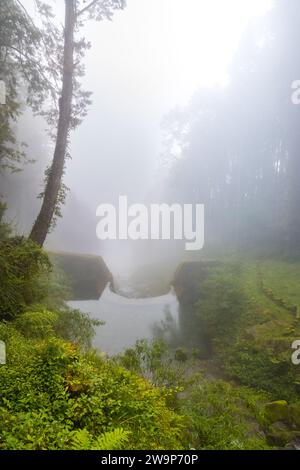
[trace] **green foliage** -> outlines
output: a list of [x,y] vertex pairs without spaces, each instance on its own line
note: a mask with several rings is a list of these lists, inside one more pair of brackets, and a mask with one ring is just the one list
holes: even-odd
[[4,218],[5,212],[7,207],[5,203],[0,199],[0,242],[4,240],[8,239],[11,233],[11,229],[10,225],[6,222],[5,223]]
[[257,278],[256,264],[248,261],[240,265],[227,263],[221,268],[213,268],[198,289],[198,301],[195,307],[196,321],[201,323],[202,329],[212,344],[215,357],[227,373],[236,378],[243,384],[272,393],[273,400],[284,399],[290,400],[297,398],[299,387],[299,371],[291,362],[291,344],[299,337],[300,331],[295,324],[295,315],[285,308],[280,306],[261,291]]
[[240,320],[245,310],[246,299],[242,282],[240,275],[240,268],[237,264],[224,268],[216,268],[211,271],[207,279],[203,282],[199,288],[199,300],[196,306],[201,317],[202,324],[205,329],[205,333],[210,337],[222,338],[222,341],[228,342],[234,334],[237,324]]
[[58,335],[66,340],[70,341],[82,347],[87,350],[91,347],[92,342],[95,332],[95,327],[100,326],[104,323],[99,320],[91,319],[88,314],[82,312],[76,309],[64,308],[57,313],[57,320],[55,324],[55,330]]
[[88,316],[77,311],[68,310],[65,306],[65,299],[69,296],[70,290],[68,283],[63,273],[57,266],[53,269],[47,254],[36,243],[21,237],[16,238],[8,238],[0,241],[0,319],[13,319],[26,311],[44,313],[47,317],[47,312],[57,311],[57,329],[62,336],[73,341],[89,344],[97,322],[89,321]]
[[253,391],[249,389],[240,387],[238,388],[220,380],[211,382],[200,378],[189,393],[185,400],[182,400],[182,410],[190,419],[189,433],[190,445],[194,448],[201,450],[260,450],[270,448],[267,443],[263,433],[263,428],[258,425],[261,413],[261,402],[267,399],[265,395]]
[[[20,169],[20,164],[25,156],[24,145],[18,145],[14,130],[14,125],[22,111],[22,103],[26,102],[34,111],[38,110],[41,104],[51,92],[47,75],[45,64],[47,56],[43,54],[44,50],[41,31],[34,23],[18,1],[12,0],[1,0],[0,6],[0,79],[4,80],[6,87],[6,104],[0,107],[0,119],[1,123],[0,136],[0,170],[7,168],[11,170]],[[24,94],[21,98],[20,91]]]
[[134,348],[129,348],[121,355],[119,357],[120,362],[127,368],[131,370],[146,376],[152,373],[156,370],[161,366],[162,359],[164,355],[167,351],[167,345],[162,341],[158,341],[150,342],[147,340],[138,340]]
[[175,352],[175,359],[178,361],[182,362],[186,362],[188,358],[188,354],[186,349],[182,347],[178,348],[177,348]]
[[[170,397],[173,397],[172,401],[174,404],[174,399],[178,390],[176,387],[183,385],[184,381],[185,368],[181,360],[179,361],[174,355],[169,349],[167,343],[161,340],[147,341],[149,340],[138,340],[134,348],[130,348],[124,351],[125,352],[117,357],[117,361],[125,367],[130,370],[141,375],[156,385],[170,387]],[[171,387],[175,387],[174,391]]]
[[[114,359],[106,360],[90,348],[95,326],[100,324],[81,311],[62,307],[61,290],[53,302],[54,310],[47,308],[51,282],[54,294],[60,278],[49,274],[51,267],[46,254],[35,245],[22,239],[9,239],[1,242],[0,261],[5,269],[1,271],[3,292],[9,292],[7,285],[12,282],[13,307],[12,322],[0,322],[0,339],[5,341],[7,349],[7,365],[0,367],[1,392],[0,397],[0,449],[177,449],[190,447],[200,449],[260,449],[269,448],[262,430],[267,435],[269,445],[286,444],[299,434],[294,429],[298,421],[290,416],[298,415],[298,407],[288,403],[286,422],[281,425],[268,421],[264,404],[274,399],[293,398],[297,387],[297,377],[285,354],[285,349],[295,331],[287,321],[294,316],[285,309],[285,318],[281,318],[282,312],[278,305],[274,311],[261,304],[264,297],[256,287],[255,270],[235,264],[210,268],[207,278],[202,280],[197,292],[193,318],[210,338],[215,356],[223,368],[242,383],[256,388],[268,390],[268,395],[218,380],[208,381],[194,374],[199,366],[198,351],[191,355],[183,346],[173,350],[163,341],[138,341],[135,347]],[[8,300],[4,297],[2,305]]]
[[228,449],[232,450],[249,449],[268,449],[269,446],[264,435],[265,428],[264,411],[263,405],[269,398],[268,394],[257,392],[248,388],[235,386],[222,380],[213,379],[205,380],[203,373],[199,371],[200,362],[196,359],[186,359],[182,365],[181,356],[176,349],[173,354],[165,349],[163,344],[154,342],[139,341],[134,349],[128,350],[118,360],[126,366],[147,376],[151,381],[164,383],[177,394],[169,402],[183,418],[185,423],[185,431],[183,435],[186,448],[203,449]]
[[299,290],[300,268],[300,263],[293,258],[292,260],[286,261],[270,259],[271,260],[265,260],[260,263],[261,275],[265,288],[271,291],[276,298],[281,300],[281,302],[287,309],[293,305],[297,306],[300,310],[300,294]]
[[298,372],[296,367],[291,363],[290,352],[290,344],[287,344],[286,359],[276,360],[276,351],[263,348],[263,344],[259,347],[252,347],[244,340],[234,346],[230,352],[231,356],[228,358],[227,367],[228,372],[239,379],[241,383],[256,388],[269,391],[272,395],[273,399],[285,399],[292,400],[297,398],[299,387],[297,379]]
[[33,338],[40,339],[57,336],[75,344],[83,349],[88,350],[91,346],[92,339],[95,333],[95,326],[99,326],[102,324],[100,321],[92,319],[86,314],[78,310],[74,310],[66,308],[54,312],[46,310],[36,310],[28,311],[20,315],[15,319],[14,324],[17,330],[21,332],[26,338]]
[[[97,449],[123,449],[126,445],[126,449],[177,449],[183,446],[182,439],[184,428],[184,419],[173,412],[167,405],[169,391],[163,388],[153,387],[149,382],[111,361],[104,360],[92,353],[83,354],[72,344],[56,337],[38,339],[24,336],[12,325],[1,322],[0,327],[0,337],[6,341],[8,364],[0,368],[1,393],[0,398],[0,449],[69,449],[82,447]],[[30,320],[25,327],[33,327]]]
[[75,432],[72,440],[71,449],[76,450],[121,450],[125,448],[124,446],[128,441],[130,434],[128,431],[125,431],[121,428],[115,428],[114,430],[105,432],[97,438],[93,439],[88,431],[85,429]]
[[39,277],[42,272],[49,272],[51,267],[49,260],[45,252],[39,247],[32,242],[23,238],[14,238],[6,240],[0,242],[0,319],[11,319],[25,310],[26,306],[42,300],[47,294],[44,287],[38,284]]
[[58,318],[58,314],[56,313],[47,311],[37,312],[26,312],[17,317],[14,323],[16,327],[25,337],[30,338],[46,338],[54,334],[54,327],[57,322]]
[[71,298],[71,289],[69,281],[64,273],[56,264],[52,264],[51,258],[49,257],[51,264],[51,270],[42,270],[39,274],[37,282],[39,289],[42,294],[41,298],[37,301],[49,310],[58,310],[62,309],[65,305],[65,300]]

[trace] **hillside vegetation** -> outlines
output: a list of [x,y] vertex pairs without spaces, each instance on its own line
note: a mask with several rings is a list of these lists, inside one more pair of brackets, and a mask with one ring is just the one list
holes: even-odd
[[[67,308],[64,299],[69,297],[69,288],[61,271],[54,270],[46,253],[34,243],[23,238],[8,237],[7,233],[0,243],[0,273],[1,277],[0,300],[0,339],[6,343],[7,363],[0,366],[1,395],[0,400],[0,449],[267,449],[294,446],[300,434],[299,368],[291,364],[291,343],[300,336],[297,285],[298,271],[297,264],[286,261],[271,261],[227,260],[185,264],[176,271],[174,283],[180,304],[180,328],[174,342],[167,343],[160,339],[151,342],[139,341],[135,348],[129,349],[119,356],[109,359],[91,347],[95,327],[101,324],[80,311]],[[288,285],[289,289],[282,287],[279,277]]]
[[[181,310],[181,319],[186,338],[190,337],[192,347],[198,346],[201,355],[212,359],[227,377],[242,385],[267,393],[270,402],[265,409],[270,419],[265,430],[271,441],[280,445],[285,445],[293,439],[300,437],[300,403],[299,398],[300,368],[294,365],[291,360],[293,342],[300,338],[299,301],[299,264],[287,261],[244,260],[226,260],[219,263],[195,263],[182,265],[174,281],[177,290],[180,294]],[[194,333],[189,335],[191,327]],[[192,278],[187,277],[190,271]],[[276,411],[274,417],[273,407]]]
[[10,239],[1,242],[0,251],[1,284],[0,295],[0,339],[6,343],[7,363],[0,366],[1,393],[0,398],[0,449],[173,449],[182,448],[184,440],[183,419],[168,404],[175,393],[171,388],[155,387],[148,381],[91,349],[91,341],[97,322],[78,311],[66,308],[63,301],[64,290],[53,272],[47,255],[33,243],[22,239]]

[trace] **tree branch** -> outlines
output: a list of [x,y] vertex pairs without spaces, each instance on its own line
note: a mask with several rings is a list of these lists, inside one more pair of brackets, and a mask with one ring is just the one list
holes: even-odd
[[[7,49],[5,50],[10,49],[14,51],[18,54],[19,54],[22,66],[22,70],[25,75],[26,72],[24,66],[23,68],[23,63],[21,57],[25,58],[27,62],[29,62],[35,66],[38,70],[38,72],[43,78],[49,87],[52,92],[58,93],[60,91],[59,90],[55,88],[51,82],[44,73],[43,70],[43,65],[39,62],[30,57],[17,48],[11,45],[6,45],[2,46],[6,48]],[[56,85],[57,87],[57,83],[56,81]],[[28,81],[30,81],[29,78]]]
[[84,13],[85,12],[89,10],[92,6],[96,4],[99,0],[92,0],[87,6],[83,8],[79,11],[78,10],[77,17],[78,17]]
[[23,11],[34,27],[36,28],[36,26],[31,16],[20,0],[16,0],[18,5],[19,5],[19,6]]

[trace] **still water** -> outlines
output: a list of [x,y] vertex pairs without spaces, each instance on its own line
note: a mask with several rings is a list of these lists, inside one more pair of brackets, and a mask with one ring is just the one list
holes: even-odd
[[168,294],[158,297],[140,299],[134,298],[127,298],[114,293],[107,286],[99,300],[79,301],[71,301],[67,304],[73,308],[80,309],[82,312],[89,313],[92,318],[103,320],[105,325],[97,327],[93,345],[98,349],[112,355],[120,352],[126,348],[133,346],[138,339],[146,338],[150,340],[153,336],[153,330],[164,322],[167,315],[176,325],[178,321],[178,301],[172,289]]

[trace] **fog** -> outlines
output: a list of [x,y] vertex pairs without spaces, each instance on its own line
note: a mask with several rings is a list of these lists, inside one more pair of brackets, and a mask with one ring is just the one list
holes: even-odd
[[193,449],[194,463],[200,450],[300,450],[300,0],[0,0],[0,450],[97,450],[102,463],[126,463],[114,450]]
[[[268,8],[268,2],[226,2],[216,1],[212,2],[193,0],[184,3],[179,0],[154,1],[130,0],[125,11],[117,14],[113,22],[89,23],[86,34],[92,44],[86,60],[86,88],[93,91],[93,103],[86,119],[74,136],[72,144],[72,160],[68,165],[66,183],[71,188],[76,188],[75,194],[77,199],[90,208],[93,215],[98,204],[102,202],[116,202],[119,195],[127,195],[131,203],[142,202],[146,199],[156,201],[163,186],[163,178],[166,174],[163,165],[162,131],[161,124],[164,116],[172,109],[186,104],[197,89],[202,86],[224,85],[228,77],[228,67],[233,57],[243,30],[251,18]],[[101,247],[114,272],[124,269],[128,270],[128,263],[138,261],[132,252],[135,248],[131,243],[113,242]]]
[[[100,203],[116,204],[120,195],[126,195],[130,203],[202,203],[206,205],[206,246],[232,246],[233,239],[246,237],[235,227],[244,225],[258,209],[262,212],[245,231],[255,245],[257,228],[268,231],[276,215],[262,228],[265,210],[270,215],[268,203],[278,190],[261,192],[260,200],[257,195],[261,189],[250,195],[259,173],[265,171],[269,182],[284,177],[283,160],[270,159],[264,168],[255,164],[251,158],[239,174],[239,185],[245,183],[244,190],[237,189],[235,177],[235,159],[238,154],[246,161],[245,147],[250,141],[258,159],[276,130],[276,123],[269,125],[271,112],[285,114],[271,101],[282,84],[278,82],[270,92],[268,85],[269,74],[280,64],[281,47],[288,47],[276,20],[281,4],[274,9],[272,1],[252,0],[200,0],[128,0],[126,10],[116,12],[112,21],[87,22],[82,32],[92,45],[85,58],[86,75],[82,80],[85,89],[92,91],[92,103],[82,124],[71,136],[71,159],[67,162],[64,181],[69,188],[66,203],[54,231],[48,236],[46,247],[51,250],[63,250],[102,255],[113,273],[123,275],[134,271],[138,266],[153,264],[166,260],[172,265],[189,256],[180,242],[99,241],[96,236],[96,209]],[[10,200],[8,216],[16,222],[17,232],[28,232],[37,214],[40,202],[35,198],[42,188],[43,172],[51,158],[52,147],[43,131],[42,118],[33,118],[28,109],[25,113],[17,125],[18,136],[28,144],[27,152],[37,163],[26,165],[22,173],[1,176],[3,193]],[[62,18],[62,1],[52,2],[59,22]],[[291,72],[283,100],[289,96],[291,81],[298,77]],[[277,163],[283,170],[271,175],[266,172]],[[22,3],[34,14],[33,1],[27,0]],[[278,49],[269,42],[278,31]],[[243,70],[251,70],[252,75],[247,84]],[[247,220],[237,220],[236,213],[241,210]],[[254,130],[255,112],[262,123]],[[258,96],[267,98],[261,111]],[[277,152],[281,141],[279,136],[273,147]],[[262,60],[269,61],[269,66],[262,66]],[[278,200],[277,209],[283,211]],[[246,205],[252,197],[251,207]]]

